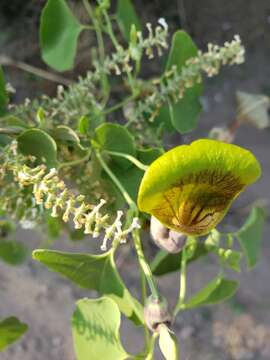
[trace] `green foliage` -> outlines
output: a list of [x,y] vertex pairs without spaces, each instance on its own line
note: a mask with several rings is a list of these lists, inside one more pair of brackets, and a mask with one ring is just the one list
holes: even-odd
[[30,155],[35,156],[39,163],[45,163],[49,168],[57,166],[57,146],[55,142],[52,137],[42,130],[38,129],[30,129],[25,131],[17,138],[18,142],[19,150],[25,155]]
[[65,142],[69,142],[78,144],[80,143],[80,139],[76,132],[69,127],[64,125],[59,125],[53,130],[52,135],[55,140],[59,140]]
[[131,0],[117,0],[117,5],[116,16],[124,36],[126,40],[129,40],[130,34],[131,26],[134,25],[136,26],[136,30],[138,31],[142,29],[141,24]]
[[0,259],[7,263],[11,265],[18,265],[24,262],[27,256],[28,252],[24,244],[18,241],[12,240],[6,240],[0,239]]
[[97,299],[82,299],[77,302],[75,311],[72,318],[72,329],[76,356],[77,360],[89,360],[87,359],[97,360],[101,359],[108,360],[119,360],[129,358],[121,343],[119,335],[119,330],[121,318],[119,310],[115,302],[110,298],[104,297]]
[[222,263],[226,266],[237,272],[240,272],[241,270],[240,263],[242,256],[242,255],[239,251],[235,251],[235,250],[219,248],[217,251],[217,253]]
[[122,312],[133,321],[137,324],[143,323],[141,308],[135,298],[132,297],[122,281],[115,267],[115,265],[112,252],[108,252],[101,255],[93,255],[69,253],[47,250],[35,250],[32,257],[45,265],[50,269],[57,272],[66,277],[81,287],[96,290],[101,294],[106,295],[113,299],[117,304]]
[[[180,100],[175,104],[169,101],[168,108],[172,124],[176,130],[183,134],[191,131],[197,126],[198,118],[202,108],[198,97],[202,94],[202,84],[196,84],[186,91],[181,100]],[[188,59],[196,56],[198,49],[188,34],[183,31],[177,31],[173,36],[171,48],[166,67],[166,71],[170,70],[172,66],[176,66],[179,73],[185,68],[185,64]]]
[[[134,139],[128,130],[124,127],[120,125],[110,123],[106,123],[99,126],[96,130],[96,140],[102,150],[124,153],[132,156],[136,156],[136,151]],[[112,156],[115,163],[117,164],[122,168],[126,169],[131,167],[131,163],[127,160],[114,156]]]
[[80,34],[84,27],[82,26],[74,16],[64,0],[48,0],[42,12],[40,28],[40,39],[42,55],[43,60],[50,66],[56,70],[61,71],[70,70],[74,65],[74,59],[76,54],[77,42]]
[[245,255],[247,263],[249,269],[253,268],[256,264],[258,260],[261,248],[262,236],[263,227],[265,218],[264,210],[260,208],[254,207],[256,208],[252,208],[251,212],[248,218],[245,223],[242,227],[236,234],[237,237]]
[[205,287],[185,303],[184,308],[189,309],[205,305],[213,305],[228,299],[229,298],[234,295],[239,285],[237,281],[230,280],[222,277],[223,276],[218,276],[213,280]]
[[[79,34],[84,30],[91,33],[89,38],[97,40],[95,45],[91,40],[91,63],[87,72],[68,87],[69,80],[64,79],[65,86],[59,86],[55,97],[42,96],[18,106],[8,106],[8,97],[2,71],[0,68],[0,212],[4,220],[0,220],[0,258],[9,264],[19,264],[25,259],[26,249],[22,244],[8,238],[13,229],[7,227],[6,219],[10,214],[16,223],[35,225],[48,233],[48,244],[52,244],[65,231],[73,242],[87,237],[103,238],[100,248],[105,253],[97,255],[45,250],[34,250],[33,258],[83,288],[99,292],[103,298],[79,300],[72,319],[72,328],[77,359],[153,359],[157,336],[164,359],[175,360],[180,356],[174,334],[170,330],[171,315],[166,302],[161,296],[153,275],[159,276],[180,270],[180,285],[178,302],[173,312],[175,317],[178,311],[220,302],[232,296],[238,287],[238,283],[225,277],[226,268],[240,272],[241,252],[234,249],[233,238],[237,236],[251,268],[257,262],[263,222],[261,209],[254,209],[245,225],[235,234],[221,234],[215,228],[239,193],[260,176],[260,165],[251,153],[234,145],[204,139],[164,152],[165,143],[170,144],[172,139],[163,136],[188,133],[196,127],[201,108],[199,98],[202,93],[203,74],[209,77],[217,74],[222,66],[242,63],[244,51],[239,37],[221,47],[209,44],[207,52],[200,52],[188,34],[183,31],[176,31],[168,47],[168,25],[164,19],[159,19],[156,26],[147,23],[144,30],[131,0],[117,0],[116,14],[111,14],[111,0],[83,0],[81,4],[89,18],[87,25],[82,25],[72,12],[66,0],[47,0],[41,14],[40,43],[43,60],[56,71],[66,71],[74,67]],[[181,252],[176,255],[160,251],[151,264],[147,262],[141,242],[141,227],[147,228],[146,216],[141,212],[147,212],[161,221],[160,228],[164,241],[173,241],[171,232],[163,226],[182,232]],[[186,300],[187,271],[192,262],[211,252],[217,259],[221,274],[190,299]],[[137,256],[139,267],[135,270],[141,278],[141,304],[131,294],[120,277],[114,258],[119,246],[126,241]],[[133,356],[126,353],[119,338],[120,312],[136,324],[145,327],[145,345],[142,352]],[[12,317],[0,323],[0,348],[15,340],[26,330],[26,326]],[[168,51],[167,63],[159,75],[155,65],[150,75],[143,69],[146,62]],[[147,313],[148,293],[152,302],[148,321]],[[242,106],[246,112],[248,102],[245,97]],[[147,327],[155,333],[149,337]],[[198,237],[208,235],[207,240]]]
[[[171,254],[164,251],[159,251],[154,259],[151,264],[151,268],[154,275],[159,276],[165,275],[172,272],[180,270],[181,259],[182,257],[182,252],[175,254]],[[200,257],[206,255],[209,251],[202,242],[194,244],[190,244],[190,248],[193,248],[190,256],[187,261],[189,263],[194,261]],[[189,248],[187,244],[187,251]]]
[[20,322],[16,317],[8,317],[0,322],[0,351],[4,350],[5,348],[17,340],[27,331],[28,327],[25,323]]

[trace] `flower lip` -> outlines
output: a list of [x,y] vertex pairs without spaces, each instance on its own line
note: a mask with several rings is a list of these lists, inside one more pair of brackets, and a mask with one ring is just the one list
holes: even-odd
[[246,186],[256,181],[259,177],[261,172],[259,163],[251,152],[235,145],[224,143],[214,140],[203,139],[194,142],[190,145],[179,146],[167,152],[152,163],[147,170],[141,183],[138,198],[139,210],[152,214],[166,226],[174,230],[190,235],[204,235],[213,229],[223,218],[234,199],[243,191]]

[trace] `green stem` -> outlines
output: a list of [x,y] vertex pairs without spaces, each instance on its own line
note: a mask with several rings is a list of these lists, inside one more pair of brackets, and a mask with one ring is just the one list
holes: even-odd
[[180,282],[179,297],[178,302],[175,309],[174,313],[175,317],[180,309],[184,307],[183,306],[185,301],[186,289],[186,272],[187,268],[186,257],[186,251],[185,246],[182,250],[181,263],[180,278]]
[[105,150],[105,151],[107,154],[115,156],[124,158],[130,161],[131,162],[140,169],[144,171],[146,171],[148,168],[148,166],[142,163],[134,157],[130,155],[124,153],[111,151]]
[[[110,18],[105,10],[103,10],[102,13],[105,19],[107,28],[107,32],[116,50],[117,51],[121,45],[119,43],[116,37],[115,37]],[[131,72],[127,71],[127,75],[129,84],[132,91],[132,95],[136,93],[136,89],[133,76]]]
[[[105,59],[105,48],[102,34],[101,27],[98,20],[97,22],[97,20],[91,5],[88,0],[83,0],[83,3],[91,21],[92,21],[93,25],[96,35],[99,53],[100,61],[103,66]],[[109,85],[107,76],[104,72],[102,75],[101,82],[104,94],[104,101],[106,102],[108,97],[109,91]]]
[[96,156],[102,167],[112,180],[115,184],[119,190],[122,194],[127,203],[131,209],[134,209],[134,211],[137,211],[137,207],[135,203],[131,198],[130,196],[121,183],[110,169],[102,157],[99,151],[96,151]]
[[[141,298],[142,304],[144,307],[146,300],[147,295],[146,286],[146,280],[145,275],[141,267],[140,269],[140,273],[141,291]],[[150,336],[149,331],[146,324],[144,324],[144,332],[145,344],[145,348],[148,349],[150,340]]]
[[62,163],[58,166],[58,170],[65,167],[71,166],[75,166],[79,164],[88,160],[91,154],[91,149],[90,149],[85,156],[79,159],[77,159],[75,160]]
[[133,95],[129,96],[122,101],[103,111],[102,112],[103,115],[105,115],[115,111],[121,108],[131,101],[136,99],[138,95],[139,94],[131,94]]
[[159,299],[160,298],[158,290],[154,281],[152,273],[150,267],[145,258],[141,243],[140,235],[138,230],[134,230],[132,234],[139,262],[142,270],[144,274],[149,287],[152,295],[155,299]]
[[156,331],[152,336],[150,340],[148,351],[147,358],[146,356],[145,360],[153,360],[154,358],[154,353],[155,343],[158,336],[158,334]]
[[107,32],[109,36],[110,37],[113,44],[116,49],[117,50],[120,45],[119,44],[115,36],[113,31],[111,22],[110,18],[105,10],[103,10],[102,13],[105,19],[106,23]]

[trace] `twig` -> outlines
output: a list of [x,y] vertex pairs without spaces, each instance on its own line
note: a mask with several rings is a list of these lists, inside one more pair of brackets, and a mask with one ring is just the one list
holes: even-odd
[[12,66],[37,76],[53,82],[60,83],[67,86],[71,85],[74,81],[70,80],[58,75],[47,71],[28,64],[23,62],[14,60],[7,56],[1,54],[0,59],[0,65],[8,66]]

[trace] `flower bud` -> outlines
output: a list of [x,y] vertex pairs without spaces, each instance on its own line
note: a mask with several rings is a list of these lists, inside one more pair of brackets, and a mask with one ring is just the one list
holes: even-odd
[[221,141],[228,143],[232,143],[234,140],[234,135],[230,130],[229,128],[225,127],[213,127],[210,132],[209,134],[209,138]]
[[155,298],[151,295],[147,300],[144,309],[144,318],[147,326],[150,330],[154,332],[158,331],[159,325],[164,324],[168,326],[172,325],[171,324],[172,318],[170,313],[168,309],[168,305],[166,299],[162,297],[163,298]]
[[151,236],[156,245],[162,249],[170,253],[177,253],[181,251],[181,250],[184,246],[186,242],[186,235],[183,234],[167,228],[157,219],[153,216],[151,218],[150,230]]

